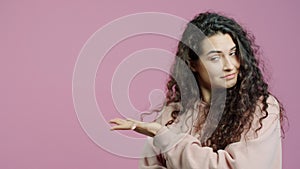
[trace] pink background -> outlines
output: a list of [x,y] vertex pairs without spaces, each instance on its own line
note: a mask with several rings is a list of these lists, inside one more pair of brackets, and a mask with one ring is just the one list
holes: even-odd
[[[90,169],[103,168],[137,168],[138,160],[122,157],[109,153],[93,143],[82,129],[75,113],[72,98],[72,77],[75,63],[81,49],[90,36],[101,27],[113,20],[126,15],[141,12],[164,12],[190,19],[197,13],[211,9],[223,12],[235,18],[255,34],[258,44],[263,48],[270,76],[270,87],[274,94],[284,103],[289,119],[290,127],[283,142],[283,169],[298,169],[299,145],[299,134],[295,131],[300,127],[296,95],[298,94],[299,79],[298,50],[300,25],[299,20],[299,2],[295,1],[254,0],[248,1],[228,0],[220,1],[216,0],[204,1],[197,0],[185,1],[181,0],[163,1],[152,0],[96,1],[37,1],[7,1],[0,1],[0,54],[1,58],[0,67],[1,86],[0,91],[0,168],[7,169],[51,169],[86,168]],[[164,74],[158,73],[155,77],[156,71],[138,75],[134,80],[130,90],[130,96],[137,108],[144,109],[148,106],[149,85],[158,89],[163,84]],[[138,45],[131,45],[130,49],[122,47],[122,43],[117,46],[109,55],[110,60],[113,56],[128,55],[136,49],[160,47],[174,51],[176,46],[172,40],[150,36],[148,37],[137,37],[124,41],[124,45],[130,42]],[[110,69],[108,63],[105,67],[100,68],[96,80],[96,89],[97,99],[101,99],[100,75],[103,70]],[[106,78],[109,78],[111,73],[107,73]],[[108,111],[107,117],[112,116]],[[119,62],[117,58],[112,62]],[[137,88],[143,84],[145,87]]]

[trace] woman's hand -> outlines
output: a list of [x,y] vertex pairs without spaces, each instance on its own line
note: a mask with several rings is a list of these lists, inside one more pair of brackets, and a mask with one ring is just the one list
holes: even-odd
[[149,122],[151,123],[145,122],[143,122],[131,119],[124,119],[117,118],[110,120],[110,123],[115,124],[116,124],[115,126],[111,127],[111,130],[133,130],[137,132],[147,136],[154,137],[159,129],[163,127],[161,124],[154,122]]

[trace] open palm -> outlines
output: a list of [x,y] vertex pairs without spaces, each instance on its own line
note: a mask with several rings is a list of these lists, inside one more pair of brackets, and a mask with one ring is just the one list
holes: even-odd
[[128,118],[129,119],[114,118],[116,119],[111,119],[109,122],[113,124],[117,124],[115,126],[111,127],[111,130],[133,130],[139,133],[147,136],[154,137],[159,129],[162,128],[162,125],[158,123],[154,122],[143,122],[135,120]]

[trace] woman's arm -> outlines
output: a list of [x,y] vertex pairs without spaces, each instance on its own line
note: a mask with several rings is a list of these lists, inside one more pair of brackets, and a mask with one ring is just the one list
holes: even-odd
[[[166,127],[161,128],[153,138],[153,144],[164,157],[166,161],[167,168],[194,169],[220,169],[218,168],[227,169],[281,169],[281,132],[279,118],[279,108],[277,102],[271,95],[267,101],[269,106],[267,110],[269,113],[268,117],[262,121],[263,125],[262,129],[258,131],[257,135],[258,136],[250,140],[233,143],[227,146],[224,150],[220,150],[214,153],[210,147],[202,147],[198,139],[188,134],[176,134]],[[143,163],[139,168],[146,168],[151,166],[151,164]],[[259,107],[256,111],[260,111]],[[147,158],[143,160],[147,161]]]
[[[156,156],[145,156],[140,163],[140,168],[170,168],[191,169],[195,168],[208,169],[219,169],[217,168],[230,169],[277,169],[281,169],[281,133],[278,102],[271,96],[267,99],[268,106],[267,110],[270,115],[262,121],[263,127],[258,131],[256,136],[252,133],[251,139],[245,142],[243,139],[239,142],[233,143],[229,145],[223,150],[219,150],[214,153],[210,147],[202,147],[198,139],[188,134],[173,132],[173,128],[162,127],[159,123],[142,123],[137,121],[125,120],[113,120],[110,122],[118,124],[111,129],[116,130],[127,130],[131,128],[134,121],[137,125],[135,131],[152,137],[153,140],[149,142],[150,148],[145,150],[151,153],[152,152]],[[261,113],[259,106],[256,111],[256,115],[252,125],[256,128],[258,124],[258,120],[261,115]]]
[[146,169],[167,169],[166,166],[165,162],[166,162],[162,155],[157,148],[153,146],[153,139],[151,139],[150,136],[147,140],[146,145],[144,149],[142,157],[139,161],[139,168]]

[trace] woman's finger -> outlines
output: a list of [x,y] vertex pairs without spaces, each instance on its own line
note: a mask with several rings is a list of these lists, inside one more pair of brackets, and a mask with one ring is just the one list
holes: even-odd
[[125,127],[121,125],[116,126],[111,127],[110,131],[111,130],[128,130],[128,127]]
[[120,124],[124,123],[125,120],[118,118],[114,118],[116,119],[112,119],[108,122],[115,124]]
[[123,123],[125,124],[121,124],[111,127],[111,130],[130,130],[132,126],[132,123]]
[[110,131],[111,130],[127,130],[131,129],[132,126],[134,122],[131,121],[118,118],[114,118],[116,119],[111,119],[109,122],[113,124],[117,124],[115,126],[111,127]]
[[146,123],[141,121],[140,121],[129,118],[125,119],[128,121],[130,121],[134,123],[139,123],[137,124]]

